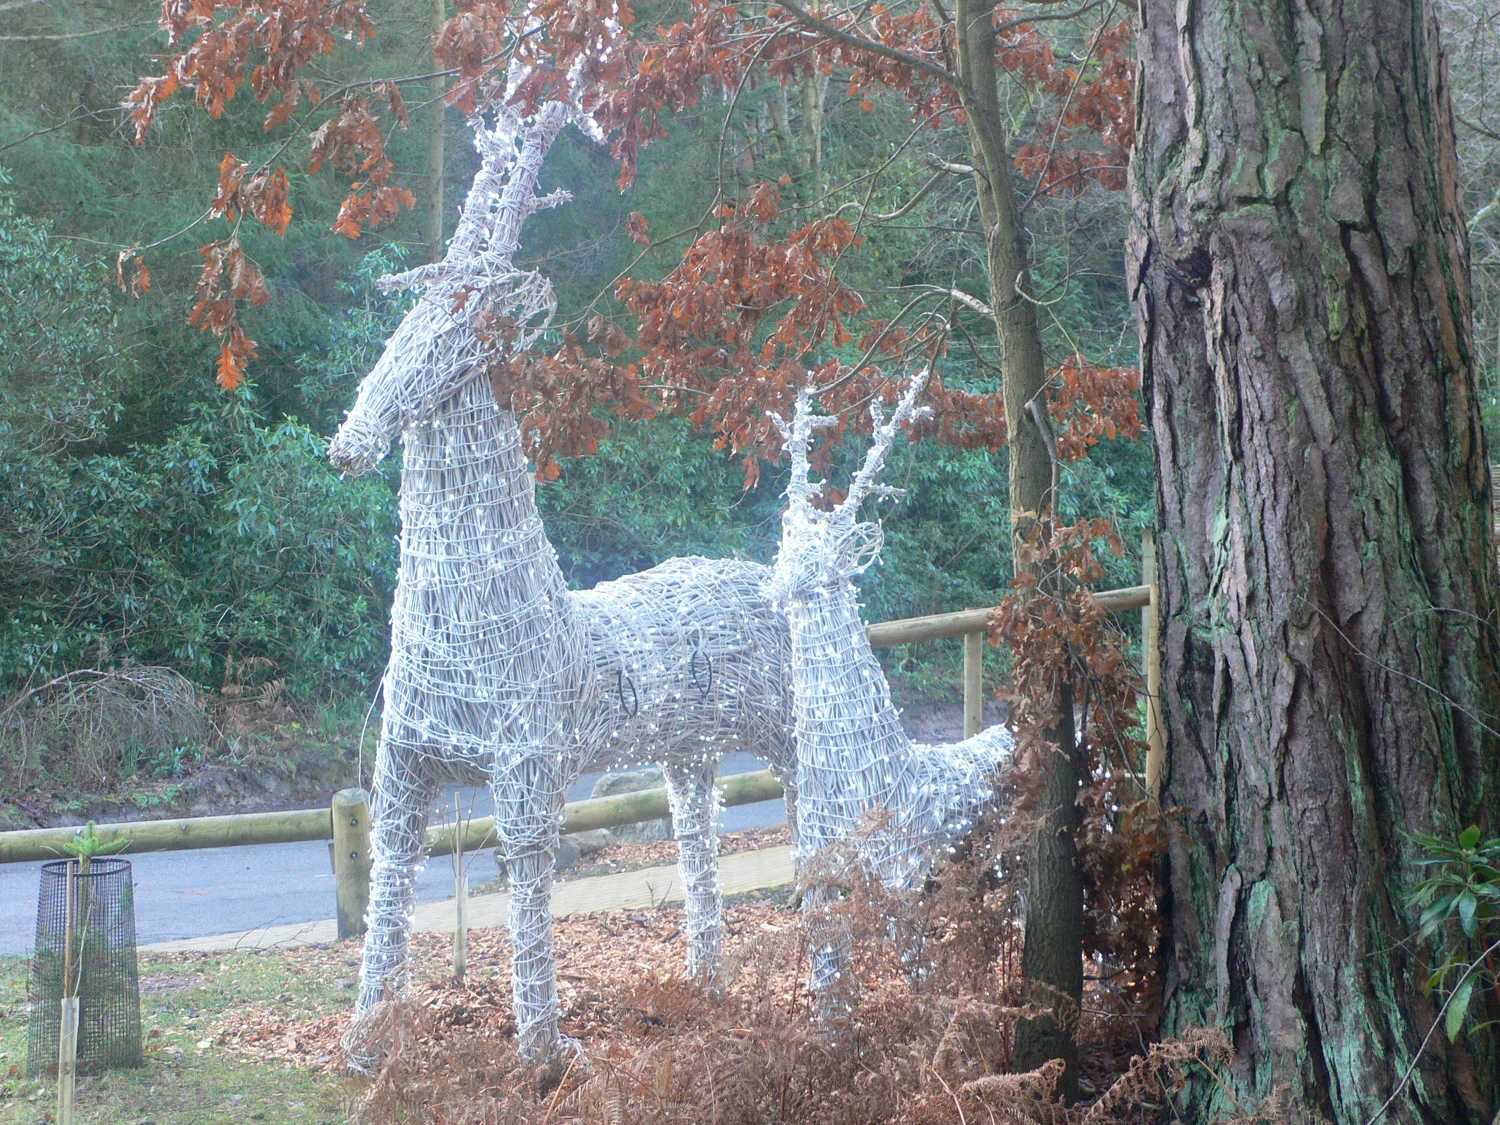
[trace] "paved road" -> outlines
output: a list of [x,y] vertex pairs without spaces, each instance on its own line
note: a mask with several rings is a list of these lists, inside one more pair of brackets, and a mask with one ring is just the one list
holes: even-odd
[[[334,912],[334,887],[327,842],[313,842],[143,854],[132,857],[138,939],[141,944],[329,918]],[[0,865],[0,955],[28,954],[33,944],[40,863]],[[780,824],[786,815],[780,799],[723,810],[721,830],[736,831]],[[428,865],[419,878],[418,902],[426,903],[452,896],[451,862],[444,857]],[[450,789],[441,807],[452,809],[453,794],[458,792],[465,815],[489,815],[493,807],[483,790]],[[469,857],[471,886],[487,881],[496,873],[492,849]],[[763,763],[747,753],[728,756],[720,769],[726,775],[764,768]],[[588,774],[571,789],[568,800],[586,799],[598,774]]]

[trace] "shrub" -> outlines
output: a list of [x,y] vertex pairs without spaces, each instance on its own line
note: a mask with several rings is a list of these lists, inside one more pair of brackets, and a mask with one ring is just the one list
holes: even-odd
[[115,670],[80,669],[18,694],[0,713],[0,782],[7,791],[19,791],[45,778],[56,785],[101,787],[142,772],[169,773],[186,758],[201,753],[208,720],[193,684],[170,669],[129,664]]

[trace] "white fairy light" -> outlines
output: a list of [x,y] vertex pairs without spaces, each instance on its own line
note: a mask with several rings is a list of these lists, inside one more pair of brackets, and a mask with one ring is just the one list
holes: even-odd
[[[772,414],[792,463],[781,542],[767,591],[790,622],[797,761],[797,834],[793,849],[799,867],[820,850],[842,842],[855,842],[858,856],[874,876],[893,889],[914,889],[936,858],[953,847],[995,797],[994,777],[1011,759],[1014,739],[1004,727],[993,727],[957,744],[925,745],[912,742],[903,731],[883,673],[869,645],[853,579],[877,560],[882,542],[881,524],[859,521],[859,506],[868,498],[900,495],[875,480],[900,429],[930,411],[914,406],[930,373],[916,374],[888,421],[879,400],[872,407],[874,441],[862,467],[853,477],[846,499],[828,512],[812,506],[823,485],[809,480],[808,449],[814,431],[834,425],[836,419],[812,413],[810,391],[800,392],[791,424]],[[826,921],[814,923],[812,984],[824,1019],[838,1016],[845,1002],[841,981],[848,963],[847,939],[829,935]],[[828,905],[828,891],[813,886],[803,901],[815,913]],[[887,819],[872,829],[868,818],[882,811]]]
[[400,559],[373,796],[372,883],[356,1022],[346,1039],[354,1066],[369,1070],[376,1062],[372,1009],[406,987],[416,868],[422,862],[425,825],[439,787],[445,782],[488,783],[510,878],[514,1011],[522,1053],[540,1060],[567,1044],[559,1034],[550,895],[565,792],[585,769],[652,762],[664,765],[685,885],[689,973],[712,975],[722,950],[715,777],[721,756],[739,748],[764,756],[794,794],[788,626],[762,595],[768,568],[740,561],[681,558],[580,594],[568,591],[539,516],[515,417],[497,405],[486,374],[489,355],[472,327],[478,308],[502,311],[517,325],[516,353],[539,342],[557,306],[548,280],[512,264],[524,220],[568,195],[534,193],[543,158],[572,112],[564,103],[548,103],[529,119],[503,108],[492,127],[472,121],[481,164],[443,261],[381,280],[382,288],[419,287],[423,293],[388,343],[328,451],[334,465],[349,474],[369,470],[398,437],[403,441]]

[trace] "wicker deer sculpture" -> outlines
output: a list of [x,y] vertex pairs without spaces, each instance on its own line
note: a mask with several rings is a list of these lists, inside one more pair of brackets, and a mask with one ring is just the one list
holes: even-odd
[[[913,742],[903,731],[883,671],[870,648],[853,579],[876,561],[883,541],[880,522],[859,519],[864,500],[899,495],[899,491],[875,482],[898,432],[929,410],[915,405],[929,378],[925,370],[913,378],[888,420],[879,399],[872,406],[874,441],[844,500],[825,512],[813,505],[824,484],[809,481],[809,445],[815,432],[836,422],[812,412],[810,391],[801,391],[791,423],[773,415],[792,465],[780,545],[766,593],[786,614],[790,627],[797,762],[797,835],[793,852],[800,871],[821,850],[837,845],[851,846],[868,872],[892,889],[914,889],[937,857],[969,831],[978,815],[996,802],[995,777],[1011,760],[1014,739],[1004,727],[993,727],[957,744],[926,745]],[[833,926],[813,925],[812,983],[824,1019],[839,1015],[846,1004],[847,941]],[[829,906],[828,889],[813,885],[804,896],[804,909],[817,912]]]
[[482,161],[443,261],[382,280],[383,288],[419,287],[422,294],[390,339],[328,450],[332,463],[347,474],[368,471],[398,438],[403,441],[400,559],[373,796],[372,886],[356,1022],[346,1041],[354,1067],[367,1070],[379,1060],[373,1008],[405,985],[416,867],[422,862],[425,824],[441,783],[488,784],[510,879],[514,1012],[522,1054],[545,1061],[570,1043],[559,1034],[550,897],[564,794],[584,769],[657,761],[665,770],[686,898],[689,973],[712,975],[721,947],[715,774],[724,753],[745,748],[766,758],[794,795],[787,622],[762,596],[768,568],[745,562],[685,558],[582,592],[569,592],[534,503],[533,480],[514,415],[498,406],[486,373],[489,357],[472,324],[479,307],[499,308],[518,326],[513,355],[539,341],[556,308],[547,280],[512,263],[526,217],[569,197],[535,193],[542,158],[574,111],[552,102],[527,119],[502,109],[494,126],[472,123]]

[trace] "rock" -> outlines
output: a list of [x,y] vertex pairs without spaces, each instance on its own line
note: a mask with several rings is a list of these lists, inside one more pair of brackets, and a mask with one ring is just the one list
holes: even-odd
[[611,832],[607,828],[563,835],[560,839],[554,865],[556,870],[562,870],[616,842]]
[[[608,829],[599,829],[560,836],[558,848],[554,858],[554,869],[560,871],[609,846],[616,841]],[[507,877],[505,856],[500,849],[496,847],[494,855],[500,877],[504,881]]]
[[[590,795],[596,798],[665,787],[664,771],[658,766],[646,766],[630,770],[607,773],[597,779]],[[652,842],[671,838],[671,826],[669,818],[644,823],[622,826],[608,830],[616,842]]]

